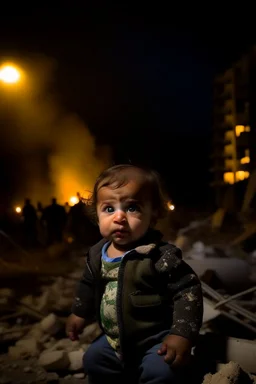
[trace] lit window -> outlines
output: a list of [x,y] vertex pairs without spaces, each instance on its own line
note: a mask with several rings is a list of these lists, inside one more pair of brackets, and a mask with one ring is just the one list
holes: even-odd
[[223,176],[224,182],[228,184],[234,184],[236,182],[244,180],[248,178],[249,178],[250,174],[248,171],[237,171],[236,174],[236,181],[234,178],[234,173],[232,172],[225,172]]
[[241,158],[240,163],[242,164],[246,164],[250,163],[250,157],[248,156],[244,156],[246,157]]
[[245,151],[245,155],[242,159],[241,157],[240,163],[242,164],[245,164],[250,163],[250,153],[249,149],[246,149]]
[[237,171],[236,174],[236,179],[237,181],[241,181],[247,179],[249,176],[250,175],[248,171]]
[[245,127],[242,125],[237,125],[235,128],[236,136],[239,137],[241,133],[245,131]]
[[234,173],[232,172],[225,172],[223,176],[224,180],[224,182],[230,184],[234,184]]

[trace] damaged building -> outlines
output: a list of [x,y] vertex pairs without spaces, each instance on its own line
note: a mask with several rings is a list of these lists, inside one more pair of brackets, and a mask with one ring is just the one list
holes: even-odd
[[[256,156],[255,152],[256,140],[256,53],[256,47],[254,46],[228,69],[222,73],[216,76],[214,83],[213,108],[213,121],[212,142],[211,165],[212,181],[211,185],[215,192],[216,202],[218,207],[228,203],[232,207],[237,196],[233,196],[245,191],[249,179],[256,167]],[[233,191],[229,193],[228,202],[222,203],[228,191]]]

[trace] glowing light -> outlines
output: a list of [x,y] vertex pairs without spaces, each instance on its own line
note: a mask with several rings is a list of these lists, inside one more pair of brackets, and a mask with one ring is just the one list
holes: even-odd
[[250,157],[248,156],[244,156],[246,157],[241,158],[240,162],[241,164],[245,164],[250,163]]
[[1,80],[5,83],[12,84],[17,83],[20,79],[20,73],[18,69],[11,65],[4,65],[0,70],[0,80]]
[[169,210],[173,211],[175,208],[175,206],[170,202],[168,202],[167,205]]
[[248,171],[238,171],[234,174],[233,172],[225,172],[223,176],[224,180],[224,182],[230,184],[234,184],[236,182],[244,180],[248,178],[249,178],[250,174]]
[[74,240],[73,237],[70,236],[67,238],[67,242],[70,244],[72,244]]
[[19,206],[15,208],[16,213],[21,213],[21,206],[20,208]]
[[78,197],[74,196],[73,196],[69,199],[69,203],[72,207],[73,206],[79,202],[79,201]]

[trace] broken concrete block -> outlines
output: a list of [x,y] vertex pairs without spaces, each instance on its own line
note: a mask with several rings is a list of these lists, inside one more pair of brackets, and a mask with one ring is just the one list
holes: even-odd
[[58,341],[53,345],[50,348],[51,351],[58,350],[65,350],[66,352],[70,352],[76,350],[77,350],[80,348],[80,344],[79,341],[71,341],[70,339],[66,338]]
[[69,352],[68,355],[69,361],[70,359],[70,364],[68,369],[71,371],[78,371],[82,369],[83,369],[83,360],[84,352],[81,348],[80,350],[76,351]]
[[21,347],[15,346],[10,346],[8,349],[8,357],[9,355],[10,359],[17,360],[24,359],[28,357],[28,355]]
[[57,373],[48,373],[46,377],[46,380],[47,384],[51,384],[58,383],[59,381],[59,377]]
[[60,297],[57,303],[56,304],[56,308],[58,308],[60,310],[68,310],[70,309],[72,305],[73,300],[72,296],[71,298],[67,297]]
[[40,356],[38,362],[38,364],[42,366],[46,371],[55,371],[68,369],[70,362],[67,353],[64,351],[44,351]]
[[63,326],[60,321],[55,314],[51,313],[43,319],[41,320],[40,325],[41,329],[46,333],[51,334],[49,335],[54,335],[60,331]]
[[242,370],[238,363],[233,362],[229,362],[228,364],[223,365],[223,366],[220,370],[220,371],[215,374],[207,374],[204,378],[203,384],[252,384],[253,380],[251,376],[246,372]]
[[56,343],[56,340],[54,339],[52,339],[44,343],[44,349],[52,350],[56,350],[53,348]]
[[37,340],[38,341],[40,341],[44,334],[42,329],[39,324],[35,324],[31,329],[24,337],[24,339],[27,338],[25,339],[29,338],[33,338]]
[[43,293],[40,297],[37,298],[37,302],[36,307],[38,311],[42,312],[46,311],[49,306],[49,304],[51,301],[51,293],[49,289],[44,292]]
[[228,259],[216,258],[210,257],[203,260],[186,260],[186,262],[196,273],[200,278],[204,275],[207,270],[211,270],[215,272],[216,275],[223,285],[224,287],[229,288],[234,292],[235,292],[237,288],[240,292],[240,287],[242,287],[249,281],[250,271],[250,265],[246,261],[233,258]]
[[233,338],[229,337],[227,341],[226,352],[227,359],[238,362],[241,367],[245,370],[251,373],[256,373],[256,341],[241,339]]
[[[51,336],[48,334],[44,334],[40,339],[41,344],[43,344],[47,342],[50,342]],[[55,343],[55,340],[54,341]]]
[[34,338],[31,338],[27,339],[22,339],[18,341],[17,341],[15,346],[20,348],[26,353],[28,357],[36,357],[39,355],[40,351],[40,345],[38,341]]
[[84,373],[77,373],[73,375],[74,378],[79,379],[84,379],[85,375]]

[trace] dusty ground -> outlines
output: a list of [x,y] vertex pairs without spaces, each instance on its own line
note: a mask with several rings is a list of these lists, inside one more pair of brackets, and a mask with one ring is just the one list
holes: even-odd
[[42,384],[50,383],[71,384],[88,384],[87,379],[81,374],[81,378],[76,378],[68,373],[62,378],[56,373],[48,373],[42,368],[38,365],[36,359],[20,360],[10,361],[6,355],[2,355],[0,358],[0,384],[35,384],[33,383]]
[[59,276],[65,273],[73,267],[69,256],[70,252],[70,247],[66,244],[61,244],[59,245],[55,245],[46,249],[42,248],[37,250],[25,251],[22,249],[13,249],[6,252],[1,251],[0,266],[0,283],[3,287],[3,279],[12,284],[11,279],[18,277],[24,277],[29,275],[33,276],[54,275]]

